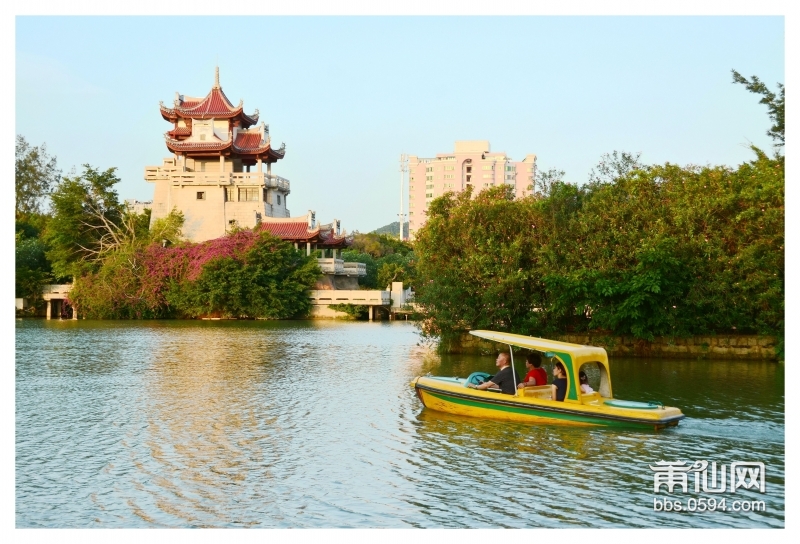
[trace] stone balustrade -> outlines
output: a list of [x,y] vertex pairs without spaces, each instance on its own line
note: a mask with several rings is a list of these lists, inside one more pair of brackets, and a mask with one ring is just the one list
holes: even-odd
[[53,298],[63,298],[72,288],[73,284],[49,284],[43,286],[42,291],[43,298],[46,300]]
[[254,185],[277,189],[290,193],[290,183],[288,179],[282,177],[261,172],[197,172],[183,171],[176,167],[164,166],[146,166],[144,179],[149,182],[164,181],[170,181],[174,184],[182,185],[186,184],[203,185]]
[[352,276],[363,277],[367,275],[366,264],[358,262],[344,262],[343,265],[344,270],[344,274],[348,276]]
[[318,258],[317,261],[323,273],[330,274],[344,274],[344,261],[340,259],[332,258]]
[[310,297],[313,305],[351,304],[355,305],[386,306],[390,304],[390,292],[377,290],[310,290]]
[[341,259],[335,258],[318,258],[317,261],[323,273],[330,274],[352,276],[361,277],[366,276],[366,265],[363,263],[345,262]]

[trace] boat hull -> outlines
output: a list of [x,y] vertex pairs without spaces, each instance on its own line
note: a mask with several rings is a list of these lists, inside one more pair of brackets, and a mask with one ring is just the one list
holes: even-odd
[[422,377],[412,382],[419,398],[426,407],[435,410],[463,416],[476,417],[540,424],[553,424],[606,427],[621,427],[645,429],[659,429],[676,425],[684,416],[678,409],[666,407],[658,410],[643,410],[621,409],[608,406],[601,402],[593,404],[577,404],[520,396],[515,397],[498,393],[468,389],[455,379],[438,380],[434,378]]

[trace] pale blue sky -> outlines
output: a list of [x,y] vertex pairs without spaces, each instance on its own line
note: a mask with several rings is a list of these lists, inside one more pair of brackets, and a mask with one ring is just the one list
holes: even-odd
[[292,181],[289,208],[294,216],[313,208],[323,222],[338,217],[347,230],[369,231],[397,219],[400,152],[429,157],[452,150],[454,140],[483,139],[520,161],[527,153],[537,153],[540,167],[565,169],[568,180],[583,183],[603,153],[615,150],[640,151],[646,163],[738,164],[751,158],[748,142],[771,150],[766,108],[741,86],[732,84],[730,70],[758,76],[772,88],[784,80],[784,18],[773,17],[212,17],[16,17],[16,131],[33,144],[45,142],[65,172],[86,162],[100,168],[118,167],[120,197],[151,200],[154,186],[143,181],[144,166],[158,164],[168,153],[162,136],[171,126],[159,116],[158,102],[171,103],[175,92],[201,97],[211,89],[215,64],[219,64],[223,90],[234,103],[243,98],[246,112],[258,108],[275,141],[287,143],[287,155],[272,171]]

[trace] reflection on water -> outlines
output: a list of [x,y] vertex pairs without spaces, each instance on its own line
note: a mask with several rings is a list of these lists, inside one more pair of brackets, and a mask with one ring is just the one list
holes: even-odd
[[[460,417],[424,410],[408,384],[414,376],[426,373],[465,376],[475,370],[494,371],[494,357],[448,356],[438,359],[417,346],[416,330],[408,323],[270,322],[70,322],[17,321],[16,351],[16,522],[19,527],[558,527],[570,526],[779,527],[784,526],[784,366],[772,363],[642,360],[612,360],[614,396],[634,400],[653,399],[681,407],[688,417],[676,428],[658,432],[531,425]],[[654,513],[651,463],[676,460],[763,461],[767,467],[767,494],[739,490],[734,498],[765,500],[767,512]]]

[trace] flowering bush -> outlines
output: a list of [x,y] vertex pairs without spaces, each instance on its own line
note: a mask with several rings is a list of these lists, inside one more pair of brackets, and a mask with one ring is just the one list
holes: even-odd
[[224,237],[196,244],[184,243],[168,247],[152,242],[147,245],[130,244],[119,248],[106,257],[99,271],[81,276],[70,294],[70,300],[89,318],[129,318],[196,317],[204,316],[286,318],[306,314],[311,308],[306,291],[312,287],[320,272],[315,260],[304,255],[289,244],[265,232],[258,234],[248,230],[241,230]]

